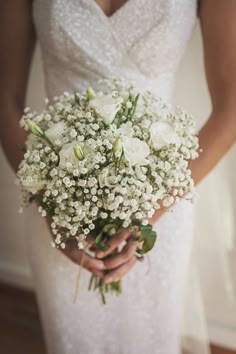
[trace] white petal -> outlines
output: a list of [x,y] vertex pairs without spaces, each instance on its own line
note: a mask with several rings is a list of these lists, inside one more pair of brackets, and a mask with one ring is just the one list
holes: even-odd
[[76,142],[71,142],[73,143],[66,144],[63,146],[59,153],[60,159],[59,166],[62,168],[66,168],[66,166],[67,162],[70,162],[75,168],[78,164],[78,160],[75,155],[74,150],[74,144],[75,146]]
[[167,145],[172,144],[176,144],[174,145],[179,146],[181,142],[179,136],[174,129],[169,123],[159,121],[161,122],[156,122],[151,125],[150,129],[152,142],[155,149],[160,149]]
[[134,135],[134,130],[132,126],[132,123],[130,122],[126,122],[128,123],[124,123],[120,126],[121,127],[117,129],[118,134],[122,137],[122,136],[131,137]]
[[66,127],[64,122],[61,122],[54,124],[52,127],[45,131],[45,133],[48,138],[51,142],[54,142],[62,137],[64,130],[65,132],[65,127]]
[[146,142],[143,141],[137,138],[134,138],[124,137],[123,141],[123,145],[125,158],[129,161],[131,165],[137,165],[135,164],[144,165],[148,163],[149,162],[145,159],[150,153],[150,149]]
[[111,124],[115,117],[118,111],[120,110],[121,106],[122,98],[118,97],[119,98],[115,98],[110,95],[101,95],[103,96],[98,96],[91,100],[90,103],[91,107],[93,107],[102,117],[105,124]]

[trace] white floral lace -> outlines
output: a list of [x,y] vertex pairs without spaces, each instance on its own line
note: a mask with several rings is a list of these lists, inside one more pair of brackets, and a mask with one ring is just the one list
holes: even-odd
[[[50,236],[45,222],[33,208],[27,212],[27,220],[28,248],[49,354],[178,354],[180,349],[179,337],[181,322],[180,316],[184,282],[192,243],[192,207],[189,202],[183,201],[162,217],[156,226],[159,237],[155,249],[149,253],[150,267],[147,260],[139,264],[125,277],[123,294],[120,298],[108,297],[108,304],[104,307],[94,293],[87,291],[89,276],[88,271],[83,271],[78,299],[73,303],[78,267],[57,250],[51,247]],[[122,76],[134,81],[141,88],[150,89],[166,99],[171,99],[176,71],[195,22],[196,14],[196,0],[128,0],[115,14],[108,18],[94,0],[34,0],[34,18],[42,52],[47,92],[49,97],[60,94],[64,91],[82,91],[89,85],[96,86],[98,79]]]

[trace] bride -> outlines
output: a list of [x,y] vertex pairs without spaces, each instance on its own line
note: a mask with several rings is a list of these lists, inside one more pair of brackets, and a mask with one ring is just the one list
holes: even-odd
[[[0,41],[2,49],[0,59],[0,76],[1,136],[2,144],[11,165],[16,170],[22,157],[16,143],[24,144],[26,136],[17,124],[23,110],[31,61],[37,39],[41,46],[47,94],[49,98],[67,91],[83,91],[89,85],[99,89],[97,82],[99,78],[123,77],[134,82],[141,89],[148,89],[171,102],[177,68],[199,14],[204,45],[206,74],[212,102],[212,112],[206,124],[199,132],[200,147],[204,150],[199,159],[191,163],[192,174],[196,184],[200,182],[226,153],[236,140],[236,41],[235,0],[203,0],[198,3],[194,0],[20,0],[11,1],[2,0],[0,4]],[[184,199],[171,207],[171,211],[157,212],[151,221],[160,236],[157,245],[150,253],[150,262],[139,263],[135,257],[135,248],[127,229],[116,235],[106,252],[97,252],[95,259],[75,248],[60,251],[51,247],[51,237],[47,221],[38,217],[36,208],[31,208],[27,217],[27,242],[38,302],[49,354],[141,354],[145,353],[176,354],[180,352],[181,307],[185,280],[192,243],[193,210],[191,204]],[[87,291],[88,280],[91,272],[103,278],[108,283],[124,277],[124,291],[122,297],[109,297],[107,306],[103,306],[95,294]],[[74,302],[75,285],[82,256],[84,260],[78,297]],[[120,254],[103,262],[103,258],[121,243],[127,241]],[[105,276],[103,270],[110,270]]]

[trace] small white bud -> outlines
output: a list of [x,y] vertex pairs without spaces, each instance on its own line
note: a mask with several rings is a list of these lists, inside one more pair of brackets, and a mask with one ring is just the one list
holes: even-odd
[[29,119],[28,120],[27,118],[26,123],[28,127],[32,133],[33,134],[36,136],[41,138],[44,137],[44,133],[43,131],[36,123]]
[[84,151],[83,149],[79,144],[75,144],[73,147],[74,153],[78,160],[82,161],[85,157]]
[[117,138],[113,145],[113,151],[115,158],[118,158],[118,160],[121,156],[123,151],[122,140],[119,138]]
[[95,97],[95,94],[92,88],[90,87],[88,87],[86,91],[86,95],[88,99],[91,99]]

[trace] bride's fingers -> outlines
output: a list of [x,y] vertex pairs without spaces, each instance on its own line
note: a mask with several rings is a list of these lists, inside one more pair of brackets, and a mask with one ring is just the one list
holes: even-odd
[[88,255],[84,252],[82,251],[81,257],[75,256],[75,261],[81,265],[83,267],[90,271],[93,269],[96,270],[103,270],[104,268],[104,262],[94,258]]
[[90,271],[96,276],[102,279],[104,278],[104,273],[102,271],[91,269]]
[[130,236],[130,230],[126,229],[123,229],[123,230],[116,234],[117,235],[112,236],[111,240],[109,242],[109,247],[105,250],[104,251],[98,250],[96,253],[96,257],[99,258],[103,258],[110,254],[111,253],[125,240]]
[[138,244],[134,241],[131,239],[129,239],[124,247],[121,252],[118,253],[110,258],[104,260],[104,264],[106,269],[114,269],[123,264],[127,262],[131,259],[134,254]]
[[63,249],[63,253],[68,257],[75,263],[80,265],[90,271],[95,270],[104,270],[104,262],[101,260],[99,260],[90,256],[83,251],[75,248],[72,249],[64,250]]
[[86,242],[87,242],[89,247],[91,247],[95,244],[95,240],[93,235],[92,234],[88,234],[86,237]]
[[132,258],[127,262],[115,269],[106,274],[105,275],[103,279],[106,285],[112,282],[115,282],[123,278],[126,273],[128,273],[135,264],[137,260],[136,256],[132,256]]

